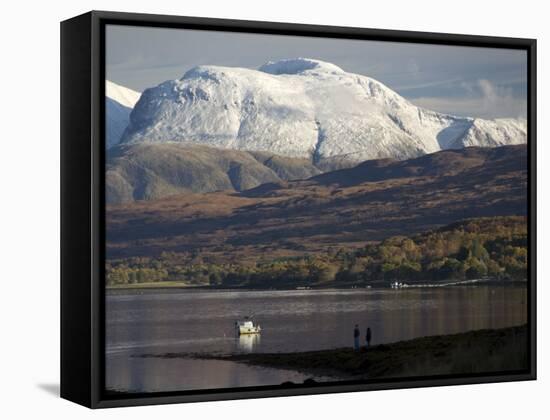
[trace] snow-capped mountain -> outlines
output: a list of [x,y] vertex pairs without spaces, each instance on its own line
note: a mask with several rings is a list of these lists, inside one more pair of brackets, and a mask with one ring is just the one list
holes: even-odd
[[129,116],[131,111],[139,99],[141,94],[130,89],[119,85],[107,80],[106,85],[106,148],[118,144],[129,122]]
[[263,151],[290,157],[310,158],[317,165],[329,165],[342,161],[354,163],[370,159],[390,157],[404,159],[445,149],[469,146],[493,146],[526,143],[526,124],[525,120],[507,119],[485,120],[452,116],[420,108],[376,80],[365,76],[346,72],[334,64],[312,59],[299,58],[266,63],[257,70],[214,66],[201,66],[191,69],[180,79],[165,82],[144,92],[130,116],[130,122],[122,138],[123,143],[154,143],[175,142],[199,144],[216,147],[253,151]]

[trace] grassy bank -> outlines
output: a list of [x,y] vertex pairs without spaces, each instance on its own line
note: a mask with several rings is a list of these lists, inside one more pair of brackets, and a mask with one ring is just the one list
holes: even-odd
[[125,284],[107,285],[106,288],[108,290],[122,290],[145,289],[161,289],[184,288],[188,289],[191,288],[195,288],[197,287],[189,284],[189,283],[178,281],[165,281],[161,282],[150,282],[130,284]]
[[[282,285],[276,288],[259,285],[253,287],[246,285],[226,286],[222,285],[210,286],[189,284],[189,283],[178,281],[164,281],[160,282],[151,282],[131,284],[106,285],[106,290],[111,291],[140,290],[147,289],[151,290],[176,289],[215,290],[223,291],[228,290],[257,291],[268,290],[266,291],[280,290],[301,290],[293,285]],[[502,280],[494,278],[485,278],[476,280],[449,282],[409,282],[402,289],[446,287],[464,287],[487,286],[500,286],[504,287],[515,286],[527,286],[527,280]],[[366,289],[367,287],[342,284],[334,284],[331,283],[323,285],[309,286],[306,290],[345,289]],[[388,281],[374,282],[368,286],[369,289],[389,289],[392,283]]]

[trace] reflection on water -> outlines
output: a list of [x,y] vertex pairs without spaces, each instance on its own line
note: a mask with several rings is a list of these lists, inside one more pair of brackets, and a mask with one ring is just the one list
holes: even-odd
[[256,347],[258,347],[261,341],[261,334],[244,334],[242,335],[238,335],[238,349],[242,352],[248,353],[253,352]]
[[[372,330],[372,344],[386,343],[423,336],[455,333],[484,328],[498,328],[523,324],[527,321],[527,293],[524,287],[464,286],[460,287],[393,290],[389,289],[281,291],[124,291],[109,294],[106,301],[107,317],[106,379],[108,389],[136,391],[161,391],[278,384],[287,381],[302,382],[306,377],[294,372],[260,368],[222,361],[189,359],[140,358],[135,355],[172,352],[185,353],[292,352],[353,346],[353,326],[359,323],[362,344],[367,326]],[[234,322],[252,313],[262,326],[262,334],[235,335]]]

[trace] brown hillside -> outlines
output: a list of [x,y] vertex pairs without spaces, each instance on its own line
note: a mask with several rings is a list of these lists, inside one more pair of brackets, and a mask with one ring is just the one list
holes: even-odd
[[507,146],[494,149],[474,148],[445,151],[401,162],[389,160],[367,161],[354,168],[319,175],[304,181],[270,182],[242,192],[187,193],[150,201],[143,201],[107,207],[107,249],[109,258],[142,255],[154,256],[166,251],[213,253],[244,258],[268,252],[272,255],[297,255],[341,246],[352,247],[400,234],[413,234],[470,217],[513,215],[525,215],[527,206],[527,158],[525,146]]

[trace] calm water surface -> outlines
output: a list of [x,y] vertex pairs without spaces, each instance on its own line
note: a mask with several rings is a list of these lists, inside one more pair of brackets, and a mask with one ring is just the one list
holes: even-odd
[[[233,353],[244,352],[292,352],[352,346],[354,325],[359,324],[362,338],[368,325],[372,331],[372,344],[386,343],[430,335],[447,334],[486,328],[498,328],[523,324],[527,321],[527,291],[525,287],[479,286],[461,286],[441,288],[281,291],[195,291],[175,290],[119,291],[108,294],[106,303],[107,313],[106,386],[110,389],[133,392],[148,392],[281,384],[286,381],[301,382],[308,377],[292,371],[247,366],[226,361],[187,359],[142,358],[133,356],[171,352]],[[263,329],[261,336],[235,336],[233,322],[251,314]]]

